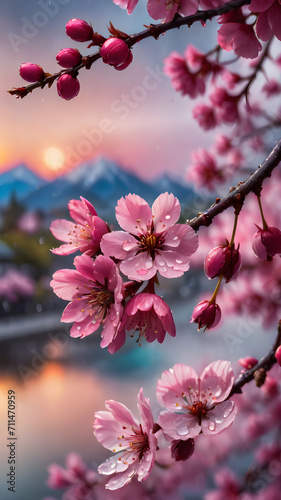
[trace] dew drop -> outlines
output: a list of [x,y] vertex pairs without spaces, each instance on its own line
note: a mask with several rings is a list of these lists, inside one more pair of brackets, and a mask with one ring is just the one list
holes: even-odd
[[210,431],[214,431],[216,427],[215,423],[214,422],[210,422],[208,426],[208,427]]
[[167,220],[169,220],[171,217],[171,215],[166,215],[165,218]]
[[136,271],[139,273],[137,274],[141,275],[145,275],[149,272],[145,269],[141,269]]
[[182,260],[180,260],[176,259],[176,263],[178,264],[182,264]]

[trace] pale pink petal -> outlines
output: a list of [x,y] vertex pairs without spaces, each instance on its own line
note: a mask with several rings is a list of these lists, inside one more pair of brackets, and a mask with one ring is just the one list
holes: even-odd
[[53,280],[50,282],[50,286],[53,287],[54,293],[59,297],[65,300],[72,300],[79,296],[79,287],[84,288],[85,278],[82,276],[75,270],[65,269],[61,269],[63,270],[56,271],[53,276]]
[[50,250],[53,254],[58,255],[69,255],[73,253],[77,252],[77,247],[70,243],[71,244],[64,244],[59,247],[51,249]]
[[[109,411],[100,411],[95,413],[95,420],[93,426],[94,430],[94,434],[97,440],[106,448],[114,452],[120,450],[124,449],[123,440],[118,439],[123,435],[129,433],[123,428],[123,423],[116,419],[114,415]],[[120,447],[120,443],[122,446]]]
[[[51,222],[50,230],[55,238],[61,241],[67,242],[71,241],[72,235],[71,237],[71,232],[74,228],[74,223],[70,221],[63,219],[57,219]],[[73,251],[74,251],[78,250],[75,247]]]
[[113,261],[108,257],[100,255],[93,261],[88,255],[83,254],[83,255],[74,258],[74,263],[77,270],[83,275],[90,280],[94,280],[95,281],[102,285],[104,285],[106,279],[108,280],[111,273],[116,267]]
[[227,398],[232,388],[234,380],[234,373],[231,366],[230,362],[218,360],[210,364],[206,367],[201,375],[200,397],[199,397],[202,401],[206,399],[209,403],[209,405],[223,401]]
[[125,274],[130,279],[138,281],[147,280],[151,279],[156,273],[157,269],[154,264],[151,257],[145,252],[143,252],[133,257],[132,257],[121,263],[120,268],[121,272]]
[[154,226],[154,233],[157,234],[161,233],[166,230],[170,227],[174,225],[178,221],[180,214],[180,209],[181,211],[179,200],[175,198],[173,194],[168,194],[167,192],[160,195],[154,202],[152,206],[152,214]]
[[[128,469],[128,464],[125,463],[121,460],[117,460],[123,455],[117,454],[119,455],[114,455],[108,459],[102,464],[98,467],[98,471],[100,474],[109,475],[116,473],[122,472]],[[117,477],[119,476],[115,476],[113,477]],[[117,486],[118,488],[121,486]]]
[[[136,460],[136,463],[130,464],[127,468],[125,472],[115,474],[109,481],[106,485],[106,489],[113,490],[115,490],[121,488],[126,485],[130,483],[133,477],[137,472],[138,468],[138,464]],[[118,471],[121,467],[117,465],[116,470],[117,473]],[[111,469],[113,473],[115,471]],[[100,467],[98,470],[100,471]]]
[[188,270],[190,266],[190,263],[185,256],[179,255],[177,251],[160,251],[162,252],[155,256],[155,267],[163,277],[170,278],[174,278],[182,276],[184,272]]
[[[121,403],[117,402],[113,400],[109,400],[105,402],[105,407],[112,412],[113,417],[125,427],[128,426],[129,428],[132,427],[137,427],[139,426],[139,422],[137,421],[132,413],[126,406]],[[122,429],[125,431],[126,429],[127,428]]]
[[148,434],[152,432],[154,423],[153,417],[150,405],[149,398],[144,398],[143,391],[142,387],[138,395],[138,408],[140,413],[142,424],[142,430]]
[[182,364],[177,364],[172,368],[174,369],[166,370],[162,373],[161,379],[158,380],[156,393],[159,403],[167,408],[167,409],[180,411],[184,405],[193,406],[194,397],[198,401],[199,389],[198,376],[194,369],[189,366]]
[[127,9],[127,13],[130,15],[133,11],[138,2],[138,0],[113,0],[114,3],[119,6],[123,9]]
[[93,323],[90,316],[87,316],[83,321],[79,322],[75,322],[70,331],[70,336],[74,338],[79,338],[79,337],[83,338],[91,334],[99,328],[99,323],[97,322]]
[[201,432],[201,427],[198,422],[198,419],[190,413],[175,413],[167,411],[168,412],[161,412],[158,421],[159,425],[162,427],[164,434],[168,436],[173,439],[180,439],[185,440],[196,436]]
[[125,329],[118,329],[117,332],[114,337],[110,344],[108,346],[108,352],[111,354],[113,354],[119,350],[125,343],[126,338]]
[[68,204],[68,208],[70,213],[71,218],[75,221],[83,225],[87,222],[90,217],[90,220],[93,215],[96,216],[97,212],[89,201],[82,197],[81,196],[81,201],[79,200],[70,200]]
[[221,432],[231,425],[235,418],[237,412],[237,408],[233,401],[224,401],[216,406],[215,408],[207,413],[207,417],[203,417],[201,424],[202,432],[207,435],[217,434]]
[[156,20],[160,19],[164,19],[167,22],[171,20],[174,16],[176,13],[178,9],[178,5],[176,4],[172,5],[168,10],[166,3],[166,0],[148,0],[147,7],[148,12],[151,17]]
[[88,306],[87,299],[75,299],[67,305],[63,312],[62,316],[61,321],[68,323],[69,322],[79,322],[83,321],[86,317],[88,313],[84,311],[86,310]]
[[136,235],[143,234],[147,234],[147,227],[151,227],[152,217],[151,210],[149,206],[145,200],[135,194],[130,194],[123,198],[119,199],[117,204],[116,211],[116,218],[121,228],[130,233]]
[[154,440],[154,449],[152,450],[150,449],[145,452],[140,462],[139,467],[137,472],[138,480],[138,481],[142,481],[146,479],[150,472],[153,466],[155,459],[155,452],[157,444],[157,440],[154,435],[153,437],[152,435],[152,440],[150,440],[150,448],[151,446],[151,441]]
[[105,256],[113,256],[117,259],[124,259],[130,257],[130,254],[134,255],[138,249],[137,240],[133,236],[128,233],[121,231],[113,231],[115,232],[108,233],[103,236],[101,240],[101,249]]

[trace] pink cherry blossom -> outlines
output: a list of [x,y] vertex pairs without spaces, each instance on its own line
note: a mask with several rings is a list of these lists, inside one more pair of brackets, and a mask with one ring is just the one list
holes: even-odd
[[176,13],[184,16],[188,16],[196,13],[198,9],[199,4],[199,0],[148,0],[147,7],[148,12],[151,17],[155,20],[162,19],[166,22],[171,21],[174,17]]
[[230,500],[241,499],[240,495],[241,487],[236,477],[228,467],[224,467],[218,471],[215,475],[215,482],[219,489],[209,492],[204,496],[204,500],[226,500],[226,499]]
[[167,331],[173,338],[176,334],[176,331],[174,322],[170,308],[168,306],[161,297],[153,293],[140,293],[132,297],[126,305],[125,308],[121,324],[118,332],[118,336],[125,336],[125,330],[129,331],[132,330],[140,332],[138,340],[140,344],[143,337],[149,342],[156,340],[161,344],[164,340]]
[[225,180],[224,173],[222,169],[218,167],[215,157],[210,153],[202,149],[198,149],[200,150],[193,151],[191,156],[192,158],[192,164],[188,166],[187,175],[186,177],[189,182],[193,183],[196,189],[204,189],[212,192],[218,189],[218,188]]
[[234,379],[234,374],[229,362],[220,360],[212,363],[207,366],[199,378],[194,368],[181,364],[176,364],[172,369],[164,371],[161,378],[157,384],[157,397],[161,405],[166,407],[168,411],[161,412],[158,422],[162,428],[164,433],[168,438],[185,440],[193,438],[201,433],[208,435],[218,434],[231,425],[237,412],[235,404],[231,401],[226,400],[229,395],[233,385]]
[[256,37],[254,31],[253,26],[241,23],[229,22],[223,24],[218,31],[218,43],[223,49],[227,51],[234,50],[235,54],[240,57],[249,58],[253,59],[257,57],[259,52],[262,50],[262,46]]
[[57,219],[53,221],[50,227],[51,232],[58,240],[66,242],[66,243],[57,248],[51,250],[54,254],[61,255],[67,255],[75,252],[78,250],[90,256],[94,256],[99,250],[101,237],[109,231],[109,227],[102,219],[98,217],[96,211],[90,202],[81,196],[81,200],[71,200],[68,204],[70,215],[74,222],[69,221],[62,219]]
[[145,480],[148,476],[152,468],[154,463],[157,444],[157,439],[153,432],[154,421],[148,398],[144,398],[142,388],[138,395],[138,407],[141,417],[141,422],[138,421],[127,407],[120,403],[112,400],[106,401],[105,405],[108,411],[100,411],[95,413],[94,429],[94,433],[97,440],[106,448],[117,453],[98,467],[98,473],[108,475],[114,474],[105,487],[111,490],[119,489],[129,483],[135,475],[139,481]]
[[232,123],[236,121],[239,117],[238,108],[239,96],[230,95],[225,89],[221,87],[217,87],[210,95],[210,99],[213,105],[215,106],[218,120],[225,123]]
[[98,329],[101,324],[103,326],[101,347],[107,347],[110,353],[110,345],[113,340],[115,341],[115,350],[119,349],[123,344],[122,339],[118,340],[116,338],[118,325],[122,315],[123,309],[121,302],[123,298],[122,289],[122,280],[119,274],[118,268],[110,258],[100,255],[94,261],[88,256],[84,254],[74,259],[76,270],[64,269],[55,272],[52,280],[50,284],[57,296],[70,302],[66,307],[60,320],[67,323],[74,322],[70,332],[72,337],[84,337],[92,333]]
[[214,108],[205,104],[199,104],[193,108],[193,117],[197,120],[199,125],[202,129],[207,131],[216,127],[218,123]]
[[196,98],[200,94],[204,94],[205,90],[205,84],[203,79],[195,73],[190,72],[189,68],[185,59],[180,54],[174,51],[164,60],[164,73],[171,79],[171,83],[175,90],[179,92],[183,95],[188,95],[192,98]]
[[281,41],[281,4],[280,0],[253,0],[249,6],[250,11],[255,13],[259,13],[256,25],[256,32],[258,37],[263,41],[268,41],[274,34]]
[[118,201],[116,209],[116,217],[119,224],[125,231],[115,231],[104,235],[101,241],[101,249],[104,254],[121,260],[120,269],[130,279],[140,281],[151,279],[158,272],[167,279],[182,276],[189,268],[189,258],[196,250],[198,246],[198,238],[193,229],[186,224],[176,224],[180,214],[180,204],[177,198],[166,192],[158,197],[150,208],[146,201],[137,195],[131,193]]
[[119,6],[123,9],[127,9],[127,12],[129,15],[132,14],[132,13],[138,2],[138,0],[113,0],[114,3]]

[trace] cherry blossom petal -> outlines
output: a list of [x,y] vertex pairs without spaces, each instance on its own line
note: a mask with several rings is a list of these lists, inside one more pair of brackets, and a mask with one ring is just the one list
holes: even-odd
[[90,217],[90,220],[92,216],[96,216],[98,214],[97,213],[93,206],[89,201],[82,197],[81,196],[81,201],[79,200],[70,200],[68,204],[68,208],[70,213],[71,218],[75,221],[83,225],[87,222]]
[[135,194],[129,194],[124,198],[119,199],[117,204],[116,211],[116,218],[121,228],[129,233],[137,235],[147,233],[147,227],[151,227],[152,215],[151,210],[147,202],[139,196]]
[[233,401],[224,401],[216,406],[216,407],[207,413],[207,417],[202,418],[201,428],[203,433],[207,435],[217,434],[221,432],[231,425],[235,418],[237,411],[237,407]]
[[200,377],[201,381],[200,388],[200,395],[199,399],[206,399],[209,401],[209,405],[223,401],[227,398],[232,388],[234,380],[234,373],[231,366],[230,362],[218,360],[208,365],[204,370]]
[[152,214],[154,225],[154,230],[155,234],[159,234],[166,230],[172,226],[178,221],[180,214],[181,210],[179,200],[172,194],[168,194],[167,192],[160,195],[154,202],[152,206]]
[[194,369],[189,366],[182,364],[176,364],[171,370],[165,370],[162,374],[161,379],[158,380],[156,393],[159,403],[167,408],[166,409],[180,411],[186,404],[192,406],[194,400],[194,396],[198,397],[199,389],[198,376]]
[[79,293],[79,287],[84,288],[85,279],[77,270],[61,269],[63,270],[56,271],[53,276],[53,280],[50,283],[50,285],[53,289],[55,294],[60,298],[67,300],[72,300],[78,297]]
[[113,231],[115,232],[105,234],[101,240],[101,249],[105,256],[113,256],[117,259],[123,260],[124,259],[129,258],[131,254],[135,255],[139,247],[138,246],[137,241],[133,236],[126,232],[120,231]]
[[152,259],[147,253],[143,252],[122,262],[120,266],[121,272],[125,274],[130,279],[138,281],[151,279],[156,273],[157,269],[153,263]]
[[164,434],[173,439],[180,439],[184,440],[195,437],[199,434],[201,430],[201,426],[199,425],[197,417],[195,417],[190,413],[175,413],[167,411],[168,412],[161,412],[158,421],[159,424],[162,428]]
[[126,406],[119,402],[117,402],[113,400],[109,400],[105,402],[105,407],[109,410],[110,410],[114,418],[119,422],[123,424],[123,426],[133,427],[137,427],[139,426],[139,422],[137,421],[132,413]]
[[97,322],[92,322],[91,317],[87,316],[83,321],[79,322],[75,322],[70,331],[70,336],[74,338],[83,338],[91,334],[99,328],[99,323]]
[[138,2],[138,0],[113,0],[114,3],[123,9],[127,9],[127,12],[130,16],[131,15]]
[[79,299],[75,299],[67,305],[63,312],[62,316],[61,321],[68,323],[69,322],[80,322],[84,320],[87,315],[87,311],[85,314],[85,308],[86,310],[88,306],[87,299],[77,300]]

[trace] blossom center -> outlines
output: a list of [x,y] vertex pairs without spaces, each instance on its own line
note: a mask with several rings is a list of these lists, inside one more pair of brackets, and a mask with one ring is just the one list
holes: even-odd
[[200,425],[201,423],[202,417],[205,417],[207,414],[207,409],[206,404],[205,404],[200,401],[198,402],[194,402],[192,406],[187,406],[186,404],[185,408],[194,416],[198,418],[198,421]]
[[139,454],[139,459],[141,459],[146,450],[149,448],[148,435],[145,433],[143,433],[142,429],[138,430],[139,429],[133,429],[134,435],[130,437],[132,437],[132,439],[129,443],[130,446],[132,451]]
[[105,319],[108,309],[114,301],[114,296],[113,292],[107,289],[93,288],[87,299],[88,305],[93,309],[95,314],[95,318],[101,321]]
[[153,233],[148,235],[144,235],[140,238],[140,242],[141,252],[146,252],[150,255],[151,259],[155,257],[155,249],[160,248],[164,241],[164,240],[161,234],[161,236],[157,236]]

